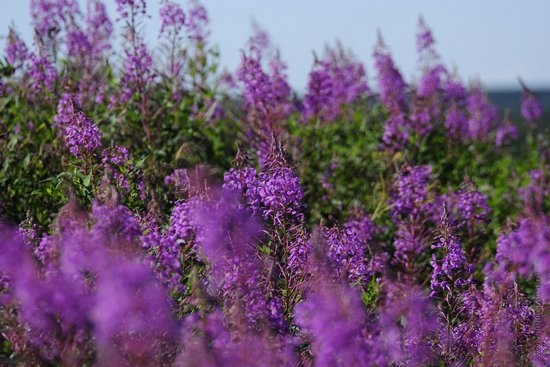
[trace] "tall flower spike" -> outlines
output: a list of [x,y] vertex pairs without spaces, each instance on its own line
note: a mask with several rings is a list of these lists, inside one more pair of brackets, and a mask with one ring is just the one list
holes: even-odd
[[431,287],[431,296],[438,294],[446,294],[455,293],[460,290],[468,288],[472,281],[471,277],[472,269],[468,264],[461,244],[456,237],[452,234],[449,222],[449,215],[446,202],[444,204],[443,215],[441,221],[439,230],[441,234],[436,237],[435,242],[431,245],[432,250],[439,249],[443,249],[444,255],[440,262],[433,252],[432,257],[431,264],[433,268]]
[[182,32],[185,25],[185,14],[181,6],[178,4],[168,0],[163,2],[163,3],[160,9],[161,25],[160,33],[163,34],[164,33],[177,35]]
[[111,38],[113,31],[113,25],[107,13],[105,4],[99,0],[90,0],[87,4],[87,10],[85,18],[85,26],[86,34],[88,34],[92,49],[92,57],[97,59],[104,55],[105,52],[111,49]]
[[466,105],[469,114],[468,125],[468,137],[470,140],[483,142],[487,140],[492,129],[498,118],[498,112],[495,106],[491,104],[486,94],[476,85],[467,98]]
[[304,114],[306,119],[311,119],[316,117],[326,122],[331,122],[341,117],[344,106],[357,101],[368,92],[368,88],[366,80],[366,74],[363,65],[354,59],[353,55],[345,52],[339,44],[337,49],[326,48],[325,57],[321,60],[316,60],[310,73],[308,79],[308,87],[304,100]]
[[16,69],[21,68],[26,61],[29,55],[28,49],[25,43],[21,38],[14,28],[10,27],[8,35],[8,41],[6,44],[5,51],[7,59],[10,65]]
[[520,79],[520,83],[523,88],[523,94],[521,100],[521,114],[523,118],[527,121],[531,128],[535,128],[534,127],[536,123],[542,116],[542,107],[539,100],[535,96]]
[[406,85],[401,74],[394,64],[392,57],[384,44],[380,34],[379,35],[379,40],[374,52],[375,67],[377,71],[378,86],[380,93],[380,101],[384,104],[391,114],[398,114],[404,112],[406,108],[406,104],[405,91]]
[[[63,136],[65,144],[73,156],[82,159],[93,153],[102,146],[101,141],[101,132],[97,126],[82,111],[75,109],[72,105],[73,113],[70,121],[64,128],[64,132]],[[60,105],[57,110],[61,109],[62,113],[70,112],[71,107],[68,107],[66,97],[60,101]],[[67,116],[60,115],[58,111],[57,120],[64,123]]]

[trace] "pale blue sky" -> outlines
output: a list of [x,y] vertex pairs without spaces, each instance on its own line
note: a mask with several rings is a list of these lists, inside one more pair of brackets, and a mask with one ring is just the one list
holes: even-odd
[[[533,88],[550,87],[550,1],[544,0],[519,1],[515,0],[341,0],[276,0],[202,0],[211,17],[212,42],[220,47],[222,64],[232,71],[238,65],[240,53],[252,31],[251,20],[256,21],[269,33],[273,42],[281,51],[282,58],[287,62],[290,82],[296,90],[303,90],[307,82],[307,74],[311,66],[313,49],[320,54],[326,43],[333,44],[338,38],[345,47],[352,49],[357,57],[366,64],[368,77],[373,85],[372,51],[376,41],[377,30],[381,31],[384,39],[406,79],[410,80],[417,74],[415,46],[415,35],[419,15],[423,16],[426,22],[433,30],[439,53],[446,65],[456,68],[465,82],[478,77],[487,88],[517,87],[516,77],[520,76]],[[31,39],[29,1],[0,0],[0,34],[5,35],[12,20],[24,37]],[[158,33],[158,0],[148,1],[149,13],[153,15],[147,28],[151,45]],[[113,19],[115,15],[114,0],[106,1]]]

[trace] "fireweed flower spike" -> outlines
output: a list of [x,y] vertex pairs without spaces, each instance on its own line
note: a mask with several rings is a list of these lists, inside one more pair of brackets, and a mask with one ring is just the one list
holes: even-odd
[[308,120],[318,118],[322,121],[331,122],[341,117],[343,110],[345,106],[356,102],[366,95],[368,88],[366,80],[366,73],[362,64],[354,59],[353,55],[345,52],[339,44],[337,49],[327,48],[325,52],[325,57],[321,60],[316,60],[309,75],[306,95],[304,97],[304,117]]
[[185,14],[181,6],[179,4],[166,0],[168,1],[164,1],[160,9],[161,25],[160,33],[176,34],[176,35],[183,31],[183,27],[185,26]]
[[407,106],[406,105],[405,91],[406,85],[400,73],[395,66],[392,57],[384,44],[379,34],[379,40],[374,52],[375,67],[377,71],[378,88],[380,92],[379,98],[382,104],[387,108],[389,115],[384,127],[384,134],[382,140],[383,144],[391,149],[396,151],[404,147],[407,143],[409,135],[406,113]]
[[[456,292],[460,292],[460,290],[468,288],[472,281],[471,277],[472,269],[468,264],[462,246],[458,240],[452,233],[449,221],[447,205],[444,204],[444,211],[439,230],[441,234],[436,237],[435,242],[431,245],[432,250],[442,249],[444,254],[442,259],[438,260],[436,254],[432,253],[431,265],[433,268],[432,279],[430,287],[432,291],[430,295],[433,297],[439,294],[444,294],[448,296],[453,293],[452,297],[457,297]],[[449,301],[449,297],[445,300]]]
[[486,94],[481,89],[479,86],[475,86],[467,98],[466,107],[469,114],[467,125],[468,126],[467,135],[470,140],[483,142],[487,141],[490,132],[493,128],[498,118],[498,111],[490,102]]
[[536,123],[542,116],[542,108],[540,103],[534,95],[529,90],[525,89],[521,101],[521,114],[524,119],[528,122],[531,127],[534,127]]
[[101,139],[101,132],[97,126],[82,112],[74,100],[72,95],[68,94],[64,94],[58,102],[57,113],[54,117],[55,125],[60,131],[65,143],[71,154],[77,158],[83,159],[87,156],[92,154],[102,146]]
[[26,63],[29,53],[28,49],[24,41],[20,37],[14,28],[10,27],[8,35],[8,41],[6,44],[5,51],[7,59],[10,65],[16,69],[23,67],[24,63]]

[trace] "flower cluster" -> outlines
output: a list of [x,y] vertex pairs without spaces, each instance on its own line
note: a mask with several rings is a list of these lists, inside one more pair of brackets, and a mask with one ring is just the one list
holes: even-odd
[[543,128],[545,110],[525,84],[521,110],[500,113],[478,83],[466,88],[457,75],[450,73],[437,53],[433,33],[421,19],[417,39],[420,75],[406,82],[387,48],[380,40],[374,52],[378,96],[370,94],[364,65],[339,46],[314,60],[305,95],[293,94],[282,54],[271,47],[268,35],[259,29],[246,45],[230,91],[218,89],[217,51],[208,44],[207,9],[196,0],[181,5],[173,0],[160,1],[159,48],[147,47],[143,27],[147,9],[145,0],[116,0],[123,33],[121,48],[112,48],[113,26],[102,0],[89,0],[83,13],[75,0],[32,0],[31,5],[36,41],[31,47],[10,27],[0,75],[0,365],[51,366],[362,366],[549,365],[550,356],[550,199],[549,133]]

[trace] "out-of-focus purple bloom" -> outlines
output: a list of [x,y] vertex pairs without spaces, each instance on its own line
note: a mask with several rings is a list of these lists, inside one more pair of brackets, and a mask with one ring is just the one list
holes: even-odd
[[68,24],[77,17],[81,15],[77,0],[31,0],[30,5],[30,9],[33,25],[40,42],[40,46],[55,46],[58,40],[58,34],[64,29],[64,25]]
[[191,1],[191,6],[188,12],[188,18],[187,24],[189,35],[191,39],[198,43],[204,43],[209,35],[209,32],[207,28],[209,21],[208,14],[205,7],[196,0]]
[[54,125],[56,128],[63,129],[70,124],[73,120],[77,110],[75,104],[75,98],[72,94],[68,93],[64,93],[59,100],[57,106],[57,113],[53,116],[54,121]]
[[[279,324],[283,319],[282,315],[273,315],[268,306],[269,302],[268,290],[263,279],[264,266],[257,256],[255,246],[259,238],[260,226],[248,211],[241,209],[238,201],[233,192],[222,191],[217,199],[212,202],[201,202],[193,211],[193,217],[196,224],[196,250],[200,257],[210,265],[209,276],[207,287],[214,296],[222,298],[226,309],[236,320],[243,319],[251,326],[260,325],[265,322]],[[211,212],[217,212],[218,216],[212,216]]]
[[55,85],[57,77],[57,71],[51,61],[46,57],[31,54],[30,59],[30,63],[27,71],[28,83],[28,88],[35,94],[42,92],[49,93],[53,93],[55,89]]
[[164,178],[164,185],[173,187],[177,192],[183,192],[188,187],[189,181],[188,171],[184,169],[175,169],[172,173]]
[[446,75],[446,69],[441,65],[436,65],[421,76],[420,82],[417,88],[417,94],[420,98],[427,99],[438,96],[442,87],[442,75]]
[[101,243],[103,247],[114,253],[119,257],[133,258],[141,254],[141,250],[138,241],[141,230],[140,226],[137,220],[129,209],[122,205],[101,205],[94,201],[92,208],[92,214],[93,226],[91,232],[92,237],[97,241]]
[[471,140],[484,142],[488,140],[490,132],[498,118],[498,112],[495,106],[491,104],[485,93],[478,88],[475,88],[469,95],[467,98],[466,106],[469,113],[468,124],[468,138]]
[[450,73],[448,73],[446,78],[443,84],[443,88],[445,100],[449,101],[453,101],[461,103],[466,100],[466,90],[462,83],[458,80]]
[[165,1],[162,5],[160,9],[161,25],[160,33],[162,34],[166,32],[168,34],[179,34],[182,30],[185,25],[185,14],[182,7],[178,4],[170,1]]
[[539,341],[538,345],[532,354],[532,362],[535,367],[544,367],[550,365],[550,336],[543,336]]
[[379,333],[373,341],[373,345],[378,351],[380,361],[384,361],[382,365],[391,365],[395,363],[410,366],[421,366],[428,365],[433,361],[435,356],[430,344],[429,340],[434,338],[440,326],[436,315],[436,311],[422,290],[409,285],[403,286],[395,284],[389,284],[385,303],[375,326],[379,329]]
[[67,53],[69,58],[80,58],[84,61],[92,56],[92,44],[89,39],[87,34],[83,30],[76,28],[68,32],[66,36],[67,49]]
[[428,28],[422,18],[420,18],[419,23],[419,29],[416,36],[416,40],[417,52],[421,53],[432,50],[433,46],[435,43],[431,30]]
[[170,360],[168,344],[175,335],[176,330],[175,325],[170,316],[169,306],[165,292],[158,284],[149,269],[142,264],[131,261],[120,261],[114,266],[104,269],[97,279],[97,302],[91,313],[94,324],[94,334],[97,344],[98,358],[102,364],[111,366],[140,365],[149,364],[162,365]]
[[498,266],[509,271],[512,275],[517,274],[527,278],[537,274],[540,280],[539,289],[540,300],[545,303],[550,302],[550,251],[548,250],[550,246],[550,227],[548,219],[546,216],[537,218],[523,218],[519,223],[516,229],[507,234],[501,233],[497,241],[497,252],[495,258]]
[[524,92],[521,101],[521,113],[523,118],[532,126],[542,117],[542,107],[539,101],[532,93],[528,92]]
[[394,151],[398,151],[406,146],[409,139],[409,135],[406,117],[404,113],[400,113],[398,114],[391,114],[385,122],[384,127],[384,133],[382,139],[383,144],[387,147]]
[[120,86],[118,98],[118,102],[123,104],[131,101],[134,94],[141,94],[145,92],[155,76],[152,71],[153,61],[151,54],[144,43],[138,43],[135,48],[131,50],[129,49],[125,50],[124,68],[120,82]]
[[107,14],[106,7],[102,1],[97,0],[93,0],[87,2],[87,11],[85,17],[85,27],[92,49],[92,57],[98,58],[106,51],[110,50],[111,46],[111,36],[113,32],[113,25]]
[[446,112],[445,117],[444,125],[447,130],[446,137],[453,139],[462,140],[466,139],[467,135],[468,127],[468,118],[465,112],[461,109],[457,103],[453,101],[450,105]]
[[[290,97],[292,91],[288,83],[287,78],[286,72],[287,66],[281,58],[278,52],[277,55],[270,60],[269,63],[270,76],[273,90],[275,95],[282,101],[287,101]],[[289,103],[283,103],[280,108],[282,116],[288,116],[292,111],[292,105]]]
[[548,180],[543,172],[539,169],[529,172],[530,182],[523,188],[518,189],[518,192],[524,204],[523,210],[528,217],[537,217],[544,212],[544,200],[550,193],[550,186]]
[[311,347],[314,360],[314,366],[324,367],[333,366],[371,366],[371,360],[362,334],[362,330],[366,323],[366,315],[363,309],[360,298],[356,291],[344,285],[326,284],[319,284],[315,287],[319,290],[309,294],[304,301],[296,306],[295,311],[296,322],[311,338]]
[[519,132],[516,126],[510,121],[506,121],[496,129],[495,147],[500,147],[508,145],[513,141],[518,139],[519,135]]
[[25,43],[21,38],[14,28],[10,27],[9,29],[8,38],[5,49],[6,57],[9,64],[16,69],[21,68],[26,61],[29,55],[28,49]]
[[352,55],[348,55],[341,50],[337,50],[327,49],[327,54],[324,59],[315,63],[309,75],[308,86],[306,94],[304,98],[304,113],[306,119],[311,119],[317,117],[324,121],[329,122],[336,120],[341,116],[344,106],[356,102],[368,92],[368,88],[366,80],[366,74],[362,64],[354,60]]
[[405,91],[406,85],[400,73],[395,66],[392,57],[385,47],[382,41],[380,40],[374,51],[375,67],[378,73],[377,78],[381,101],[391,114],[398,114],[404,112],[406,108],[406,104]]
[[231,325],[218,309],[203,318],[194,315],[187,317],[184,321],[183,336],[181,344],[183,348],[176,361],[176,366],[183,367],[203,366],[208,367],[245,366],[256,367],[271,366],[292,367],[297,365],[294,351],[295,345],[291,340],[274,336],[264,332],[248,332],[244,330],[234,331],[235,325]]
[[115,0],[117,6],[117,10],[123,19],[136,17],[139,14],[146,14],[146,0]]

